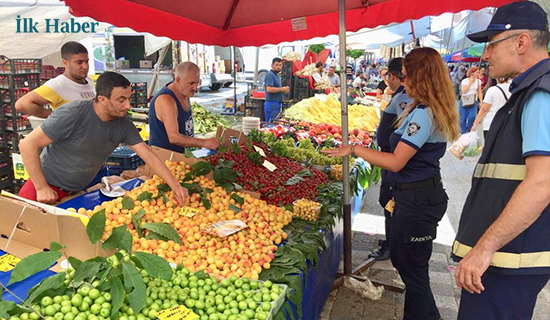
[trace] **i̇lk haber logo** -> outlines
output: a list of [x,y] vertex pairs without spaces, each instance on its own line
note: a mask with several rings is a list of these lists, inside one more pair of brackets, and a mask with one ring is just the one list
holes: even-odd
[[[44,23],[46,24],[46,28],[44,33],[77,33],[81,32],[86,33],[96,33],[95,29],[99,24],[99,22],[86,22],[82,23],[76,22],[74,18],[70,18],[70,22],[60,22],[59,19],[44,19]],[[20,18],[20,15],[17,15],[17,28],[16,33],[40,33],[37,28],[40,22],[36,22],[31,18]]]

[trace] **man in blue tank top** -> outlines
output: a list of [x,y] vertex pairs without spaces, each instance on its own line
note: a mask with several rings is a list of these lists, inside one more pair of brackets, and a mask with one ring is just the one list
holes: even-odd
[[150,103],[149,118],[150,136],[149,145],[156,146],[173,151],[183,153],[185,147],[189,147],[206,148],[216,150],[222,145],[217,138],[201,139],[194,137],[194,128],[190,98],[197,92],[200,79],[200,71],[197,65],[191,62],[183,62],[177,66],[175,74],[175,81],[170,83],[157,92]]

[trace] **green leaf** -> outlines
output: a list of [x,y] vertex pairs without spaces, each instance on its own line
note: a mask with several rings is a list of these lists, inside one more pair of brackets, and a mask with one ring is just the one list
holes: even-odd
[[53,241],[50,244],[50,251],[59,251],[65,248],[66,247],[57,242]]
[[219,170],[220,172],[220,176],[221,180],[229,181],[233,182],[236,181],[237,175],[238,175],[237,172],[229,168],[221,168]]
[[56,290],[62,287],[66,274],[65,272],[61,272],[45,279],[38,284],[29,291],[29,295],[26,301],[27,303],[32,304],[36,302],[41,298],[43,293],[50,290]]
[[214,170],[214,180],[217,184],[218,183],[222,182],[220,169],[217,167],[215,167]]
[[104,263],[93,261],[86,260],[76,269],[75,268],[74,280],[75,284],[79,284],[85,280],[91,278],[95,277],[96,275],[100,270]]
[[243,210],[234,205],[230,203],[229,205],[229,209],[230,209],[236,213],[240,212],[241,211]]
[[236,200],[234,201],[240,205],[243,205],[244,203],[244,198],[240,197],[238,194],[234,193],[231,195],[231,199]]
[[161,235],[157,233],[151,231],[150,234],[149,232],[145,238],[145,239],[149,240],[152,239],[165,241],[169,241],[169,239],[168,238]]
[[16,308],[16,303],[11,301],[0,301],[0,318],[5,319],[9,319],[10,317],[10,312]]
[[105,213],[105,209],[102,209],[94,214],[90,219],[86,228],[86,232],[90,241],[95,245],[102,237],[104,232],[106,219]]
[[145,210],[144,209],[140,209],[136,214],[132,216],[132,220],[137,234],[138,234],[138,237],[142,237],[142,234],[139,222],[144,215],[145,214]]
[[110,289],[111,295],[111,316],[112,316],[118,312],[123,305],[125,296],[125,289],[121,279],[118,277],[111,277],[109,281],[110,286],[111,290]]
[[135,252],[134,255],[140,262],[143,267],[151,276],[156,278],[158,277],[167,281],[171,280],[172,275],[173,271],[171,267],[167,261],[163,259],[156,255],[140,252]]
[[124,263],[122,266],[124,282],[124,286],[127,292],[130,292],[129,299],[130,306],[136,314],[140,312],[145,305],[146,295],[146,290],[145,285],[142,278],[140,274],[134,265],[130,263]]
[[122,205],[123,209],[130,210],[134,208],[134,203],[133,199],[127,196],[125,196],[122,201]]
[[29,256],[21,260],[12,271],[10,279],[8,285],[24,280],[33,275],[48,268],[54,264],[62,256],[62,252],[51,251],[46,252],[40,252]]
[[119,226],[113,229],[113,230],[111,234],[107,240],[103,243],[102,248],[105,249],[118,248],[124,236],[125,232],[129,232],[127,230],[127,226],[125,223],[123,226]]
[[179,244],[182,244],[181,237],[178,233],[172,226],[165,223],[148,223],[141,226],[144,228],[159,234],[162,236],[167,238]]
[[158,190],[163,193],[166,192],[170,191],[172,189],[166,184],[161,184],[157,186]]
[[197,276],[198,279],[204,279],[208,278],[208,274],[203,270],[201,270],[197,272],[193,275]]
[[127,230],[126,230],[120,243],[119,248],[120,250],[124,250],[129,253],[132,251],[133,237],[131,233]]
[[188,149],[190,148],[185,148],[184,152],[184,156],[187,158],[196,158],[194,154]]
[[211,163],[206,161],[201,161],[196,163],[191,166],[192,170],[192,174],[196,177],[198,176],[202,176],[206,175],[212,171],[213,167]]
[[147,200],[151,200],[153,195],[152,193],[145,191],[138,195],[137,200],[140,201]]
[[162,195],[163,203],[165,204],[169,201],[170,201],[168,197],[164,194]]
[[72,268],[76,270],[82,263],[82,261],[74,257],[68,257],[68,261],[70,264]]
[[211,204],[209,200],[203,195],[201,195],[201,201],[206,210],[209,210],[211,208]]

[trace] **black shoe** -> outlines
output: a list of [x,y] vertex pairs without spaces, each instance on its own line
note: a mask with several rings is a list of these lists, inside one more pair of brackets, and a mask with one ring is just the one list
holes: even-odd
[[390,251],[388,248],[384,247],[383,247],[378,250],[373,252],[369,255],[370,258],[374,258],[377,261],[384,261],[390,259]]

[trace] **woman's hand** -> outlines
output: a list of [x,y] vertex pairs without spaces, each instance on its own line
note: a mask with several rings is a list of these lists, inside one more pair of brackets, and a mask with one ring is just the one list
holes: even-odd
[[331,157],[342,157],[351,155],[352,151],[352,146],[350,145],[346,146],[344,146],[339,148],[333,149],[325,149],[321,151]]

